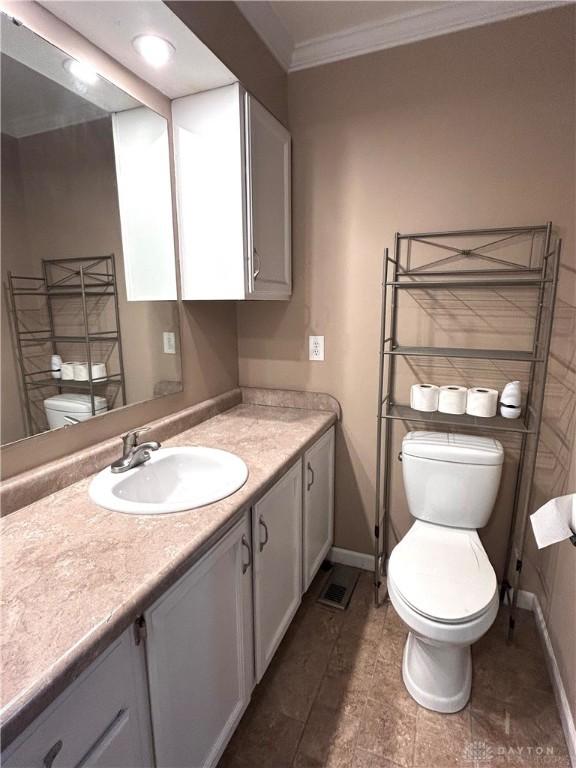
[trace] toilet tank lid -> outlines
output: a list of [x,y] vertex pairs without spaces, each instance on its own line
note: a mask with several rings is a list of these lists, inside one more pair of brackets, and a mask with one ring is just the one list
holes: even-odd
[[[90,413],[92,409],[90,395],[70,393],[68,394],[61,394],[50,397],[44,400],[45,408],[55,411],[63,411],[71,413]],[[94,396],[95,411],[104,410],[107,408],[107,402],[105,398],[100,396]]]
[[402,445],[402,453],[411,456],[439,461],[479,465],[502,465],[504,457],[504,453],[502,445],[499,441],[492,438],[472,435],[421,431],[411,431],[404,437]]

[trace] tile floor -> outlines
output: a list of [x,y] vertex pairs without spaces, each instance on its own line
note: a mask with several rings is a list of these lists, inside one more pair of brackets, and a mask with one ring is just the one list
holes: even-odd
[[496,768],[500,766],[570,766],[568,755],[533,614],[520,610],[515,646],[505,644],[505,617],[500,615],[489,633],[475,645],[473,653],[474,675],[471,701],[463,711],[453,715],[440,715],[418,706],[405,691],[401,678],[401,659],[406,630],[390,605],[377,609],[373,606],[371,574],[362,572],[348,609],[343,612],[318,605],[315,601],[325,574],[316,579],[300,608],[222,758],[219,768],[446,768],[457,766],[476,768]]

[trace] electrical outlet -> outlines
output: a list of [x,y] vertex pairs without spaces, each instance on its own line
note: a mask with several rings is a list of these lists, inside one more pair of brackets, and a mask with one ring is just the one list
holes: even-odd
[[176,349],[175,332],[163,332],[163,349],[164,353],[171,354],[176,354]]
[[325,358],[324,353],[324,336],[309,336],[309,361],[324,361]]

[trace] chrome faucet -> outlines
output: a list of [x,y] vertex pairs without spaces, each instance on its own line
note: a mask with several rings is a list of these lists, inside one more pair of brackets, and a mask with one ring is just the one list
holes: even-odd
[[160,442],[152,441],[138,444],[138,439],[140,434],[149,430],[149,427],[131,431],[122,436],[123,444],[123,456],[111,464],[111,471],[114,473],[122,473],[134,468],[144,463],[150,459],[150,452],[158,450],[161,446]]

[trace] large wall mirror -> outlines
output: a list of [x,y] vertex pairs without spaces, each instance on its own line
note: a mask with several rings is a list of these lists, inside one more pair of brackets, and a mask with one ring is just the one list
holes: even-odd
[[98,416],[119,407],[182,390],[167,120],[24,27],[2,15],[1,92],[2,257],[1,434],[3,444]]

